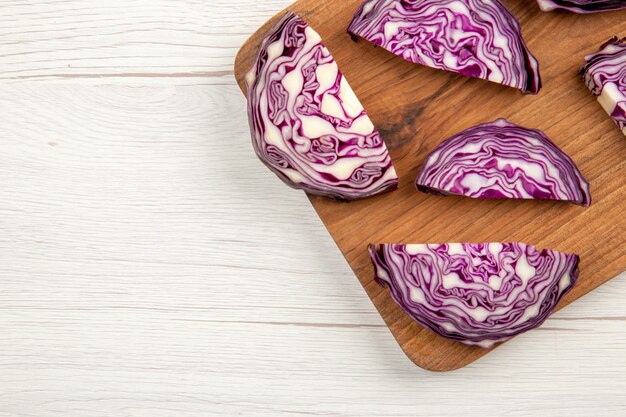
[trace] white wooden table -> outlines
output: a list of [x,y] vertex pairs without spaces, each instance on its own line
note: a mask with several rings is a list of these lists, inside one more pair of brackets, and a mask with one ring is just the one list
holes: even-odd
[[288,189],[256,160],[249,142],[244,99],[235,83],[231,67],[236,52],[247,36],[290,0],[1,0],[0,15],[0,417],[243,416],[624,416],[626,411],[626,275],[618,278],[554,316],[539,330],[523,335],[468,368],[448,374],[433,374],[414,367],[402,353],[302,193]]

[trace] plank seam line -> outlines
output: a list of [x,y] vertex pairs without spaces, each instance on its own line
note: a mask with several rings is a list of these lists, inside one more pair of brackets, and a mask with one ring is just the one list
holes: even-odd
[[41,79],[52,78],[74,79],[89,78],[220,78],[234,76],[233,71],[213,71],[209,72],[191,72],[169,73],[122,73],[100,74],[78,73],[80,74],[53,74],[31,75],[8,77],[0,77],[0,79],[7,80]]
[[195,322],[202,323],[225,324],[245,324],[262,325],[287,326],[321,328],[343,328],[347,329],[364,328],[386,328],[386,325],[366,324],[331,323],[323,323],[291,322],[263,321],[231,321],[192,319],[173,319],[173,321]]

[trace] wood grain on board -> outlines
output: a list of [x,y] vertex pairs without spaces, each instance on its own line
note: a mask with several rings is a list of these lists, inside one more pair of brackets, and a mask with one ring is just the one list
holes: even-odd
[[[515,89],[410,63],[363,40],[354,43],[345,30],[361,1],[299,0],[288,8],[301,16],[320,34],[387,144],[400,179],[399,191],[348,204],[310,196],[311,202],[406,355],[421,368],[437,371],[453,370],[473,362],[490,351],[445,339],[421,327],[410,319],[373,280],[373,271],[366,248],[372,242],[434,243],[455,242],[518,241],[581,255],[581,275],[577,286],[560,304],[560,309],[626,269],[626,186],[626,140],[576,75],[585,54],[596,50],[604,41],[616,35],[626,37],[626,12],[576,16],[565,12],[541,13],[534,2],[504,1],[522,24],[523,35],[531,51],[538,58],[544,87],[538,95],[523,95]],[[481,201],[459,197],[439,197],[416,192],[413,183],[426,154],[444,139],[468,127],[501,117],[525,126],[544,130],[553,141],[572,157],[591,184],[593,204],[589,209],[559,202],[500,200]],[[236,59],[235,77],[245,93],[244,75],[252,65],[263,37],[282,14],[280,13],[264,25],[243,45]]]

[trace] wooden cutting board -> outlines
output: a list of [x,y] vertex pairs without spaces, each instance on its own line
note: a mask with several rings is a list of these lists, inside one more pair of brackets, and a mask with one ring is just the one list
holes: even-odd
[[[561,308],[626,270],[626,139],[576,75],[584,55],[594,51],[604,42],[615,35],[626,37],[626,11],[586,15],[577,15],[564,12],[542,13],[533,1],[503,0],[521,23],[525,40],[539,61],[544,87],[537,96],[525,95],[511,88],[410,63],[363,40],[353,43],[346,29],[361,0],[299,0],[287,9],[297,13],[320,34],[386,142],[400,179],[399,190],[366,200],[347,203],[310,196],[311,202],[376,307],[407,356],[420,367],[435,371],[446,371],[464,367],[490,351],[445,339],[417,325],[394,303],[388,293],[373,282],[373,269],[366,249],[369,243],[420,243],[518,241],[581,255],[581,274],[577,287],[559,304]],[[553,141],[572,157],[591,184],[593,203],[588,209],[565,203],[541,201],[490,200],[482,201],[459,197],[438,197],[417,192],[412,185],[426,154],[444,139],[468,127],[502,117],[524,126],[543,129]],[[282,12],[264,25],[242,47],[235,62],[235,77],[245,93],[244,75],[252,65],[263,37],[280,17]]]

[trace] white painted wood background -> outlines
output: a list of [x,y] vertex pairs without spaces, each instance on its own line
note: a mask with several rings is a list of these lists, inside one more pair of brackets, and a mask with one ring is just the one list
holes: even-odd
[[626,276],[619,277],[551,318],[541,329],[522,336],[467,368],[446,375],[419,370],[406,359],[302,193],[286,188],[256,160],[249,142],[244,100],[234,81],[232,66],[237,49],[262,22],[287,5],[290,0],[0,0],[0,417],[245,416],[626,416]]

